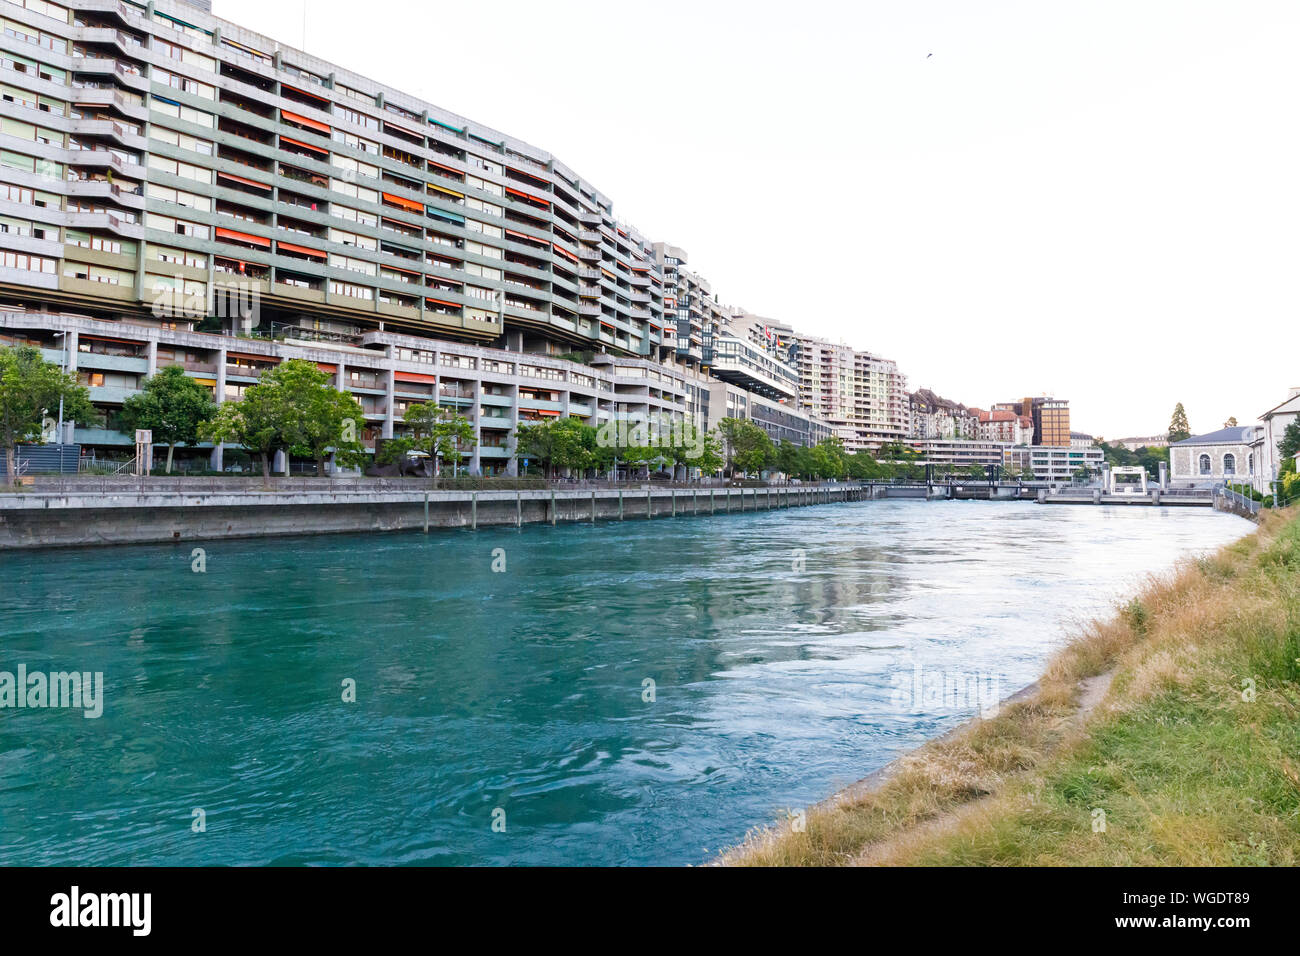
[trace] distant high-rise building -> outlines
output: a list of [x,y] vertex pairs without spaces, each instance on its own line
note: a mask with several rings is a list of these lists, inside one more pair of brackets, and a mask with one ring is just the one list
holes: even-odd
[[796,359],[799,376],[800,401],[814,414],[830,423],[835,434],[850,452],[861,450],[876,451],[884,444],[905,439],[910,429],[906,381],[896,362],[839,343],[795,333]]
[[993,406],[993,411],[1010,411],[1030,419],[1033,427],[1033,444],[1041,446],[1070,447],[1071,443],[1070,416],[1068,400],[1041,396],[1037,397],[1026,397],[1018,402],[999,403]]

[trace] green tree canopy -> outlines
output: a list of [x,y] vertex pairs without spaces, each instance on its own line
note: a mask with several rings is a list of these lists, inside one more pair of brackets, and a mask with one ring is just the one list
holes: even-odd
[[471,420],[454,409],[440,406],[433,402],[409,405],[403,419],[412,428],[414,447],[426,452],[435,462],[435,471],[440,470],[442,461],[453,461],[453,472],[458,468],[463,452],[472,450],[476,444],[475,430]]
[[200,426],[215,415],[217,408],[209,390],[185,374],[184,368],[169,365],[145,381],[142,392],[129,398],[124,402],[120,418],[123,429],[132,433],[139,428],[152,430],[154,442],[167,445],[166,473],[171,474],[175,445],[180,444],[196,444],[200,439]]
[[0,444],[7,452],[6,472],[10,484],[16,479],[17,447],[18,443],[41,441],[45,419],[56,413],[62,399],[65,419],[85,422],[97,419],[86,388],[78,384],[74,376],[61,370],[58,365],[45,361],[36,347],[24,346],[0,348]]
[[1289,424],[1283,433],[1278,445],[1279,456],[1283,461],[1290,460],[1294,461],[1295,454],[1300,453],[1300,417]]
[[728,417],[720,421],[717,429],[724,460],[729,470],[733,472],[738,469],[744,474],[761,471],[775,460],[776,448],[767,433],[754,422]]
[[202,437],[212,441],[236,443],[261,456],[264,477],[269,477],[271,456],[278,450],[316,458],[318,475],[323,473],[323,460],[330,447],[350,456],[360,456],[359,431],[364,424],[362,409],[351,396],[332,387],[329,376],[308,360],[290,359],[262,375],[257,385],[248,387],[242,400],[219,405],[216,415],[200,429]]

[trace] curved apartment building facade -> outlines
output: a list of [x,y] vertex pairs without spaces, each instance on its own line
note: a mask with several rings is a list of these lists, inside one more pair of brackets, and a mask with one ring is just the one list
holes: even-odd
[[225,292],[257,299],[262,321],[349,334],[376,328],[524,348],[597,349],[649,357],[663,340],[663,282],[649,243],[613,218],[610,201],[552,155],[179,2],[9,0],[2,4],[0,138],[5,261],[0,267],[0,296],[96,313],[201,318]]
[[178,364],[222,401],[234,400],[268,368],[290,357],[314,360],[360,401],[367,416],[366,445],[401,433],[407,404],[434,399],[471,417],[481,446],[467,463],[474,472],[515,474],[514,433],[519,423],[569,415],[586,421],[690,419],[709,427],[725,413],[755,419],[774,437],[814,442],[829,430],[799,403],[796,372],[729,333],[730,314],[704,278],[686,269],[684,251],[648,239],[615,218],[610,200],[549,153],[231,23],[183,0],[2,0],[0,43],[0,344],[32,343],[80,378],[110,427],[68,423],[58,441],[108,449],[131,442],[112,427],[113,414],[160,365]]

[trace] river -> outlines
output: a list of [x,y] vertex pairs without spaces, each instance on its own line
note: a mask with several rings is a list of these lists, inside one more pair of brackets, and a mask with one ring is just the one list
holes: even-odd
[[1032,681],[1074,628],[1182,558],[1215,549],[1251,531],[1248,522],[1209,510],[893,500],[742,514],[563,526],[229,541],[189,545],[0,554],[0,671],[103,673],[103,716],[72,709],[0,709],[0,864],[684,864],[702,861],[788,808],[805,807],[974,714],[982,698],[924,690],[943,677],[1004,697]]

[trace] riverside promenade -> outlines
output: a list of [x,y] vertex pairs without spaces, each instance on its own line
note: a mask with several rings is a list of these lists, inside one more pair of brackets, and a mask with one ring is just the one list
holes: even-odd
[[429,479],[310,479],[69,478],[51,479],[14,492],[0,494],[0,550],[200,541],[246,537],[421,530],[546,523],[565,523],[733,514],[855,501],[870,496],[861,483],[739,485],[654,482],[603,482],[483,481],[472,487],[435,488]]

